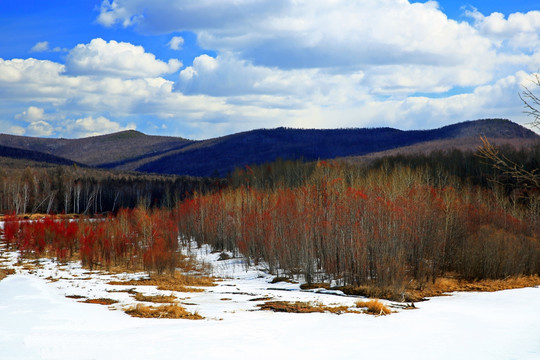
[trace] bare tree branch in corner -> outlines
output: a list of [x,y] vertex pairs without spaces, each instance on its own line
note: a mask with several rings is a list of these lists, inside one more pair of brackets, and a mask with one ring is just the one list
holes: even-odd
[[[523,164],[519,164],[509,159],[503,154],[500,153],[498,149],[489,142],[485,136],[481,137],[483,145],[477,149],[480,157],[490,162],[494,168],[513,178],[525,188],[530,189],[540,189],[540,174],[537,168],[529,171],[524,168]],[[533,117],[533,121],[528,124],[540,131],[540,97],[533,92],[530,87],[524,86],[524,90],[519,95],[524,104],[525,109],[525,113]],[[540,88],[540,74],[537,73],[533,75],[531,80],[535,88]]]
[[497,148],[491,144],[486,137],[482,136],[481,138],[483,145],[477,149],[480,157],[490,162],[493,167],[503,173],[512,177],[525,188],[540,188],[540,173],[538,173],[538,169],[534,169],[531,171],[526,170],[522,164],[518,164],[508,158],[503,154],[501,154]]
[[[533,117],[533,122],[529,123],[531,126],[540,130],[540,98],[528,87],[524,86],[524,89],[520,95],[519,95],[524,104],[526,109],[525,113]],[[540,88],[540,74],[536,73],[533,76],[531,81],[536,87]]]

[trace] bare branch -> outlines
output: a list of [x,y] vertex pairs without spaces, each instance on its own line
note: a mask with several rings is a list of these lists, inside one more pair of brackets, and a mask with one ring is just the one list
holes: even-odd
[[513,178],[521,184],[525,188],[540,188],[540,175],[537,168],[530,171],[526,170],[522,164],[518,164],[511,160],[503,154],[501,154],[497,148],[493,146],[485,136],[481,136],[481,138],[483,145],[477,149],[480,157],[490,162],[492,167]]
[[[540,130],[540,100],[539,96],[534,93],[529,87],[523,86],[524,90],[518,95],[524,104],[525,108],[525,113],[533,117],[533,122],[529,123],[531,126]],[[540,87],[540,74],[536,73],[537,74],[533,74],[531,81],[535,87]]]

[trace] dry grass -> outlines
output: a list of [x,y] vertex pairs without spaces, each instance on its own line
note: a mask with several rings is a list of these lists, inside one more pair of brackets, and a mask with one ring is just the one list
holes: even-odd
[[120,285],[143,286],[156,286],[158,290],[182,292],[202,292],[205,290],[197,287],[203,287],[216,286],[214,278],[205,276],[199,276],[185,275],[178,273],[173,276],[154,276],[149,279],[122,281],[112,281],[107,284],[112,285]]
[[274,284],[280,282],[294,283],[298,283],[293,280],[287,277],[276,277],[269,283]]
[[[51,217],[51,215],[39,213],[34,213],[32,214],[22,214],[16,215],[16,220],[40,220],[49,217]],[[78,214],[56,214],[53,218],[60,219],[76,219],[82,217]],[[0,221],[4,221],[6,215],[0,215]]]
[[348,295],[364,296],[370,298],[377,298],[403,302],[414,302],[421,301],[428,297],[443,296],[447,293],[459,291],[468,292],[472,291],[483,292],[488,292],[529,287],[540,286],[540,275],[511,277],[506,279],[494,280],[469,281],[448,275],[444,277],[439,277],[436,281],[421,285],[413,281],[408,285],[406,289],[388,288],[367,285],[357,286],[345,286],[337,288]]
[[194,257],[185,255],[183,254],[179,254],[179,258],[177,268],[181,269],[185,273],[191,273],[189,272],[202,273],[200,274],[207,273],[211,269],[211,265],[197,261]]
[[268,301],[264,303],[257,305],[262,310],[270,310],[276,312],[301,313],[321,313],[328,312],[338,314],[350,312],[355,312],[350,310],[347,306],[329,306],[321,304],[308,302],[302,302],[298,301],[294,302],[280,301]]
[[156,295],[150,296],[144,295],[140,293],[135,293],[135,297],[134,295],[135,300],[143,302],[162,303],[175,303],[177,302],[177,298],[173,295]]
[[118,303],[118,301],[113,299],[107,298],[100,298],[96,299],[88,299],[80,302],[87,303],[104,305],[111,305],[117,303]]
[[355,303],[356,307],[361,308],[365,308],[364,313],[380,316],[378,315],[387,315],[392,313],[391,309],[386,306],[378,300],[370,299],[372,300],[364,301],[359,301]]
[[401,292],[393,288],[381,287],[366,285],[362,285],[360,286],[344,286],[335,288],[336,290],[340,290],[348,295],[361,296],[369,298],[378,298],[391,300],[398,301],[402,301],[401,297]]
[[109,282],[109,285],[120,285],[143,286],[156,286],[158,290],[184,292],[203,292],[204,290],[199,287],[217,286],[213,278],[205,276],[192,276],[177,274],[174,276],[155,276],[149,279],[122,281],[113,281]]
[[439,278],[433,283],[429,283],[422,287],[416,286],[412,283],[410,289],[407,289],[406,294],[407,301],[419,301],[427,297],[441,296],[447,293],[459,291],[466,292],[489,292],[512,289],[540,286],[540,276],[535,275],[531,276],[525,276],[511,277],[506,279],[492,280],[466,281],[466,280],[450,277],[443,277]]
[[330,288],[330,284],[328,283],[324,283],[312,283],[311,284],[305,283],[300,286],[301,289],[304,290],[316,289],[321,288],[328,289]]
[[4,279],[6,277],[15,273],[15,271],[14,269],[0,268],[0,281]]
[[85,296],[79,295],[65,295],[66,298],[77,299],[82,299],[86,298]]
[[184,319],[199,320],[204,318],[197,313],[191,313],[186,311],[186,309],[181,306],[176,304],[172,305],[167,305],[155,307],[151,306],[147,306],[142,304],[138,304],[124,310],[129,315],[134,317],[145,318],[157,318],[180,319]]

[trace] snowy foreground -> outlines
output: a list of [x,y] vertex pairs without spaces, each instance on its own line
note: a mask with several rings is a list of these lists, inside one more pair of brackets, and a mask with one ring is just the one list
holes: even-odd
[[[128,288],[147,294],[171,294],[170,290],[158,292],[154,287],[107,285],[107,281],[133,278],[129,274],[109,275],[83,270],[77,262],[62,267],[48,260],[42,260],[36,269],[17,267],[17,273],[0,281],[0,360],[23,359],[245,359],[335,359],[540,359],[540,287],[489,293],[456,293],[451,296],[435,298],[416,304],[416,310],[401,310],[391,315],[378,317],[362,314],[294,314],[259,311],[254,300],[263,297],[291,301],[314,301],[326,304],[352,304],[359,299],[338,294],[300,291],[298,285],[286,283],[270,284],[272,278],[259,269],[245,269],[237,259],[217,262],[217,254],[203,254],[204,259],[213,266],[215,275],[227,279],[201,293],[173,293],[189,311],[198,311],[206,320],[139,319],[128,316],[121,310],[136,301],[127,293],[117,291]],[[76,295],[88,298],[108,297],[120,302],[110,306],[83,303],[65,295]],[[4,252],[4,263],[13,264],[16,254]]]

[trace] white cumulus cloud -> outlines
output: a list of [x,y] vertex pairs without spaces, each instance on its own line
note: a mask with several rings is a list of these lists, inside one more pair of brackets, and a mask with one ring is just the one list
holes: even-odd
[[25,134],[31,136],[41,137],[45,137],[49,136],[53,134],[53,127],[48,122],[41,120],[30,123],[26,128],[26,130]]
[[95,118],[91,116],[74,120],[64,120],[62,125],[66,132],[72,137],[78,137],[76,138],[102,135],[126,130],[135,129],[136,125],[133,123],[128,124],[127,126],[123,126],[116,122],[110,120],[105,117],[101,116]]
[[471,9],[465,14],[474,19],[475,23],[474,25],[482,35],[494,41],[499,47],[503,46],[507,46],[514,49],[525,49],[536,52],[540,51],[540,11],[532,11],[525,13],[514,13],[506,17],[501,13],[495,12],[487,16],[485,16],[475,9]]
[[48,51],[49,49],[49,45],[48,41],[43,41],[36,43],[31,49],[30,51],[33,52],[41,52]]
[[25,121],[26,122],[30,122],[30,123],[35,121],[42,120],[44,117],[44,109],[37,107],[33,106],[29,106],[28,109],[19,114],[15,116],[16,119]]
[[66,52],[69,50],[68,49],[57,47],[55,47],[51,49],[49,46],[49,42],[47,41],[43,41],[36,43],[30,50],[30,52]]
[[66,69],[70,74],[79,75],[96,75],[133,78],[142,77],[155,77],[176,72],[181,68],[182,64],[178,59],[170,59],[167,63],[157,59],[154,55],[145,51],[143,47],[124,42],[119,42],[112,40],[108,42],[100,38],[92,40],[89,44],[79,44],[69,52],[66,62]]
[[181,50],[184,43],[184,38],[180,36],[174,36],[170,41],[168,44],[171,50]]

